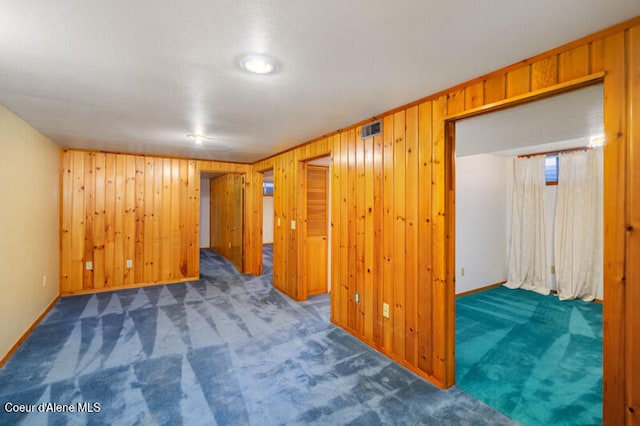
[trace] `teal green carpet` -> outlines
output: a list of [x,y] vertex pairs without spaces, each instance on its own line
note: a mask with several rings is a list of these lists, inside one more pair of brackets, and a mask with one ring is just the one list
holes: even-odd
[[458,298],[456,304],[456,338],[457,386],[468,393],[525,425],[589,425],[602,423],[602,308],[601,304],[578,301],[560,301],[553,295],[543,296],[533,292],[500,287]]

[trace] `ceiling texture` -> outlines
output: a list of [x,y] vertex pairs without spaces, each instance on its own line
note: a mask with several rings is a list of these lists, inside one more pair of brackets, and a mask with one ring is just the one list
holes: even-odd
[[[0,0],[0,103],[63,147],[244,162],[252,162],[563,44],[640,14],[640,0],[494,0],[406,1],[228,0],[170,0],[86,1]],[[240,58],[247,53],[267,54],[277,60],[276,73],[269,75],[252,75],[240,68]],[[185,136],[194,133],[206,134],[209,139],[199,146]]]

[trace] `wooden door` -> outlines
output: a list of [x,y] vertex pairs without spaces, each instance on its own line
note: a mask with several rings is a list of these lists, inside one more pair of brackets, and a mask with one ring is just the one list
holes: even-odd
[[211,179],[210,194],[210,245],[213,250],[233,263],[239,271],[243,271],[243,266],[244,198],[244,176],[240,174],[229,174]]
[[323,166],[306,165],[305,201],[304,240],[305,271],[304,278],[306,283],[307,297],[328,292],[327,278],[328,222],[328,168]]

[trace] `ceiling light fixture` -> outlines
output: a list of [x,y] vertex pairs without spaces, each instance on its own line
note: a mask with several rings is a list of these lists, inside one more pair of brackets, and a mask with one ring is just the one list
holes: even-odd
[[270,74],[274,72],[276,68],[276,64],[274,60],[268,56],[255,54],[251,54],[243,57],[240,62],[241,67],[246,71],[255,74],[262,74],[260,75]]
[[186,137],[193,142],[198,145],[202,145],[203,142],[210,139],[208,136],[200,134],[187,134]]

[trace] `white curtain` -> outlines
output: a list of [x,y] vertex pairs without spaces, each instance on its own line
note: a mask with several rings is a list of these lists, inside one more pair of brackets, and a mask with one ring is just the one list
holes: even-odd
[[556,278],[558,297],[562,300],[579,298],[586,301],[595,299],[602,280],[602,201],[597,150],[589,150],[563,154],[559,156],[559,170],[555,219],[554,245]]
[[514,163],[514,182],[512,208],[511,241],[509,256],[508,280],[504,285],[509,288],[520,288],[535,291],[542,294],[549,294],[550,290],[547,278],[546,248],[543,197],[545,185],[545,156],[515,158]]

